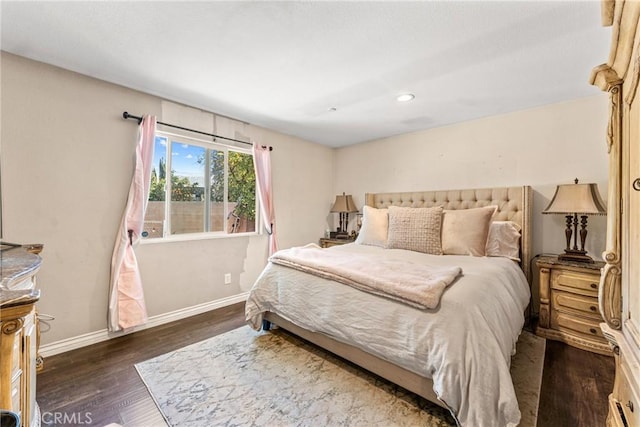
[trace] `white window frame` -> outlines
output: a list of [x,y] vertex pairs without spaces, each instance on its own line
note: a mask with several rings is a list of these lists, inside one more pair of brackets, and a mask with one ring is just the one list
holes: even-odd
[[[215,150],[224,152],[225,159],[224,164],[224,187],[223,191],[224,203],[223,214],[225,219],[229,216],[228,184],[228,152],[233,151],[253,156],[252,149],[222,144],[198,138],[170,132],[156,130],[155,136],[165,137],[167,141],[166,156],[166,170],[167,178],[165,182],[165,216],[163,228],[164,237],[144,238],[140,240],[140,244],[153,244],[170,242],[243,237],[262,234],[262,219],[260,213],[258,195],[256,182],[255,197],[256,202],[255,209],[255,231],[235,233],[227,233],[226,220],[223,231],[209,231],[192,233],[170,234],[171,226],[171,172],[172,163],[171,146],[173,142],[178,143],[182,142],[210,150]],[[208,176],[205,175],[204,201],[205,205],[205,223],[208,227],[211,200],[209,196],[210,186]],[[210,171],[210,157],[205,155],[205,171]]]

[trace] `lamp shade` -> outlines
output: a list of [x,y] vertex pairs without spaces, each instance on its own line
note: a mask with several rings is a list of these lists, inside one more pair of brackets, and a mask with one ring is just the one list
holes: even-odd
[[574,184],[558,185],[555,193],[547,208],[541,213],[546,214],[569,214],[592,215],[602,215],[606,214],[606,209],[598,191],[597,184],[593,183],[585,184],[580,184],[576,183]]
[[344,192],[342,195],[337,195],[334,203],[330,211],[331,212],[337,212],[341,213],[345,212],[349,213],[354,212],[359,212],[352,198],[352,195],[347,195],[346,196]]

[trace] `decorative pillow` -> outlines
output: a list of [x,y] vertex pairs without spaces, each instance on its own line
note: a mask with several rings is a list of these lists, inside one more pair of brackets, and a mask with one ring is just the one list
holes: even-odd
[[389,216],[389,226],[388,233],[387,248],[403,249],[438,255],[442,254],[440,234],[443,208],[441,206],[429,208],[416,208],[391,206],[388,208]]
[[486,256],[499,257],[506,257],[519,262],[520,260],[520,248],[521,228],[517,223],[510,221],[493,221],[490,226],[486,246]]
[[497,206],[486,206],[488,207],[456,210],[445,210],[443,214],[442,235],[442,249],[444,254],[455,255],[485,256],[485,249],[492,216],[497,211]]
[[368,206],[364,206],[363,211],[362,226],[355,242],[357,244],[385,247],[387,242],[388,226],[388,209],[378,209]]

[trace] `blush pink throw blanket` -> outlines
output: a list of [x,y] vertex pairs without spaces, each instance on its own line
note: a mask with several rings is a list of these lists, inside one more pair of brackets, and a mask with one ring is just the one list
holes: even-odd
[[454,281],[462,272],[461,267],[437,267],[386,258],[382,256],[358,254],[346,254],[342,252],[322,249],[312,244],[302,247],[296,247],[279,251],[270,257],[270,262],[288,267],[351,286],[358,289],[405,303],[414,307],[424,309],[436,308],[446,287]]

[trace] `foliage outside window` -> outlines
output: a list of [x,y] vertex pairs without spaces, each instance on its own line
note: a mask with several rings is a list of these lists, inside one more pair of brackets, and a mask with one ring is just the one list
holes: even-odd
[[148,207],[146,212],[143,236],[147,239],[194,233],[207,233],[230,234],[256,231],[256,190],[253,157],[249,149],[233,148],[209,142],[165,133],[157,132],[155,140],[154,156]]

